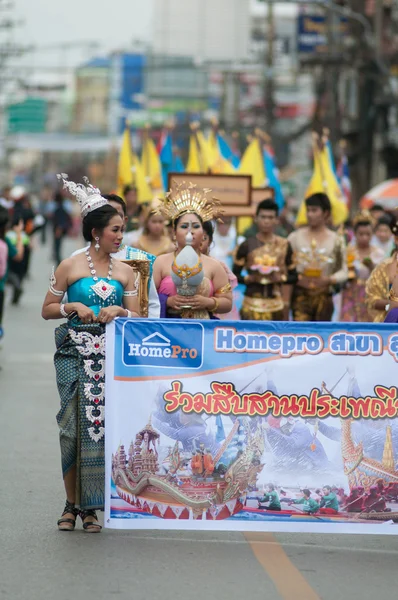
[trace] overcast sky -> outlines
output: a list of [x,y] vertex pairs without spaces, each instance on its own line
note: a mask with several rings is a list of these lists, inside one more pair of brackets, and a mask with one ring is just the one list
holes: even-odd
[[[39,46],[68,42],[98,41],[103,51],[121,48],[128,48],[131,44],[133,39],[149,40],[151,34],[152,0],[83,0],[14,0],[15,4],[14,15],[24,20],[24,24],[19,28],[17,35],[18,41]],[[71,50],[67,55],[52,50],[45,53],[56,55],[56,60],[60,62],[64,61],[68,63],[75,62],[74,57],[78,50]],[[35,56],[37,66],[42,62],[46,63],[45,54],[41,53]]]

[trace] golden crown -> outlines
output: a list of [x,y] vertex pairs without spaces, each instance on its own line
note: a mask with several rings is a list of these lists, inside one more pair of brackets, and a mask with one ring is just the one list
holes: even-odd
[[200,188],[195,184],[183,181],[179,183],[173,180],[171,189],[160,202],[156,212],[161,214],[169,220],[174,221],[181,215],[185,213],[193,213],[197,215],[205,222],[220,217],[222,213],[221,202],[217,199],[209,196],[212,190],[205,188]]
[[353,222],[354,227],[359,223],[363,224],[367,224],[373,226],[375,225],[375,221],[371,214],[368,210],[364,210],[360,212],[354,217]]

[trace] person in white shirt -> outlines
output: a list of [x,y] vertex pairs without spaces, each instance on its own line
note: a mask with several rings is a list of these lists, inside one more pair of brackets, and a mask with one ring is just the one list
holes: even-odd
[[392,231],[392,225],[391,218],[387,215],[383,215],[378,221],[374,229],[374,235],[371,242],[374,246],[382,250],[385,258],[389,258],[395,248],[395,244],[394,237]]
[[[150,278],[148,294],[149,305],[148,306],[148,318],[160,318],[160,304],[157,292],[152,275],[152,267],[156,257],[139,249],[134,248],[123,243],[120,247],[117,253],[112,254],[112,257],[120,260],[147,259],[150,263]],[[102,195],[118,212],[125,222],[127,221],[126,207],[122,198],[115,194]],[[74,252],[71,256],[84,252],[88,248],[84,247]]]

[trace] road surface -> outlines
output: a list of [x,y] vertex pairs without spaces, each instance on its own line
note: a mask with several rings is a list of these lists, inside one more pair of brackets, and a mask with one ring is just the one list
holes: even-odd
[[[31,277],[19,307],[6,306],[5,337],[0,344],[0,508],[0,600],[92,600],[115,598],[122,600],[241,600],[247,598],[261,600],[358,600],[391,600],[397,597],[396,571],[398,559],[398,541],[396,537],[286,534],[195,533],[163,532],[125,532],[105,530],[99,535],[87,535],[80,527],[72,533],[58,533],[56,525],[64,504],[57,428],[55,418],[59,403],[52,360],[54,350],[53,333],[55,322],[44,322],[40,316],[41,304],[47,288],[51,263],[48,248],[39,247],[34,253]],[[68,242],[68,251],[74,249],[73,242]]]

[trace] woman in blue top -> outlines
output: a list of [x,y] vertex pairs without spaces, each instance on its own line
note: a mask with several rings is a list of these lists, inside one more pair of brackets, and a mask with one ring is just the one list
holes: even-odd
[[[42,310],[43,319],[67,318],[67,322],[56,329],[55,335],[57,349],[54,360],[56,371],[57,384],[61,400],[61,408],[56,418],[59,425],[63,475],[67,499],[62,517],[58,522],[58,528],[63,531],[72,531],[79,513],[86,532],[100,532],[95,509],[102,509],[104,504],[104,373],[105,325],[117,317],[139,317],[136,275],[131,267],[117,260],[113,260],[111,254],[117,252],[123,237],[123,221],[115,209],[100,195],[100,191],[86,182],[86,186],[66,181],[66,175],[62,175],[64,186],[78,199],[83,217],[83,235],[90,244],[86,252],[64,260],[52,275]],[[66,304],[61,303],[66,292],[68,299]]]

